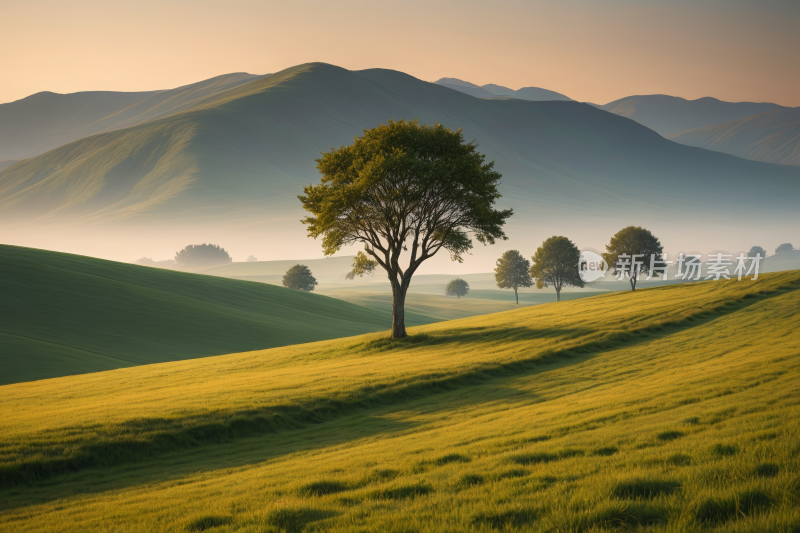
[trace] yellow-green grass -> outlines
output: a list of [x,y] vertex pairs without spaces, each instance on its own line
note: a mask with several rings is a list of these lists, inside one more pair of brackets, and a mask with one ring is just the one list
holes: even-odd
[[616,530],[794,532],[800,521],[800,389],[800,339],[800,272],[766,275],[757,280],[707,282],[611,294],[414,328],[410,340],[396,341],[377,335],[4,386],[1,390],[2,477],[0,521],[7,531],[192,531],[217,527],[213,531],[612,531]]
[[[444,321],[470,317],[483,314],[512,310],[528,304],[528,302],[521,302],[519,306],[512,301],[497,301],[488,299],[470,298],[459,298],[412,292],[408,292],[405,302],[406,323],[410,326],[429,324],[433,322]],[[319,293],[358,305],[391,314],[392,304],[392,293],[376,292],[360,289],[342,289],[324,290]]]
[[336,338],[384,329],[391,319],[390,315],[331,298],[259,283],[177,272],[113,262],[81,256],[13,246],[0,245],[0,384],[32,380],[153,363]]

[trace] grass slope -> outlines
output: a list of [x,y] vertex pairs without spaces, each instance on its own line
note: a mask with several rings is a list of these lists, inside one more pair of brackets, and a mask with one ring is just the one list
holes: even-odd
[[331,298],[264,284],[143,267],[48,251],[0,245],[0,384],[41,379],[146,364],[315,341],[382,330],[390,323],[390,315]]
[[668,136],[673,141],[690,146],[698,147],[721,152],[752,160],[788,165],[800,165],[800,107],[769,112],[740,119],[722,124],[702,127],[679,132]]
[[758,280],[704,282],[612,294],[415,328],[413,337],[399,342],[377,335],[198,360],[175,362],[2,387],[0,424],[0,517],[7,531],[237,531],[518,531],[563,532],[638,530],[670,531],[793,532],[800,521],[800,401],[796,390],[800,372],[800,272],[764,275]]

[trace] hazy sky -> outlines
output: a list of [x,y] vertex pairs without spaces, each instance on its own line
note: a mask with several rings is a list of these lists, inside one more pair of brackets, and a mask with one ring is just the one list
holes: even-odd
[[479,84],[495,83],[512,87],[537,86],[561,92],[577,100],[604,103],[633,94],[663,93],[691,99],[710,95],[728,101],[766,101],[800,107],[800,0],[645,0],[459,1],[413,0],[402,2],[363,1],[149,0],[126,1],[104,0],[0,0],[0,102],[9,102],[43,90],[65,93],[88,90],[134,91],[172,88],[228,72],[244,71],[259,74],[275,72],[300,63],[323,61],[351,69],[379,67],[401,70],[427,81],[453,76]]

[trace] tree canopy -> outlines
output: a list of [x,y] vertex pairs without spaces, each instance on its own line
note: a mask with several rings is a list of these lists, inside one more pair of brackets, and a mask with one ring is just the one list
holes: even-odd
[[614,235],[606,247],[607,253],[602,255],[609,267],[613,269],[614,274],[623,279],[627,276],[630,282],[631,288],[635,291],[636,284],[642,272],[653,272],[653,277],[658,277],[658,272],[652,269],[664,267],[663,248],[660,242],[650,231],[638,226],[627,226]]
[[313,291],[318,283],[307,266],[298,264],[288,269],[283,277],[282,282],[285,287],[292,289],[306,291],[308,292]]
[[469,290],[469,284],[464,280],[460,278],[455,278],[448,283],[445,289],[445,294],[448,296],[455,296],[459,298],[468,294]]
[[303,207],[312,214],[304,219],[310,237],[321,237],[324,255],[332,255],[344,246],[359,244],[364,246],[354,260],[352,274],[359,275],[370,273],[379,266],[386,271],[393,290],[393,337],[405,337],[404,301],[412,276],[423,262],[445,249],[453,260],[461,262],[464,254],[472,248],[472,237],[482,244],[492,244],[498,239],[506,239],[502,227],[513,211],[493,209],[500,195],[497,189],[501,176],[472,143],[465,142],[461,130],[454,131],[441,125],[429,126],[401,120],[367,130],[350,145],[331,150],[315,161],[322,178],[319,184],[306,186],[300,198]]
[[539,289],[553,285],[557,294],[557,301],[560,301],[560,293],[563,286],[583,287],[584,283],[579,274],[580,251],[570,239],[562,236],[556,236],[546,239],[532,257],[531,276],[537,281],[536,285]]
[[523,257],[517,250],[508,250],[496,261],[495,278],[498,288],[509,288],[514,290],[516,303],[518,304],[518,289],[532,287],[532,281],[530,273],[530,262]]
[[775,251],[776,254],[794,250],[793,244],[789,243],[785,243],[778,246]]
[[189,245],[175,254],[175,261],[179,266],[191,268],[208,267],[231,263],[232,259],[226,250],[219,245],[209,244],[201,244],[197,245]]
[[748,257],[755,257],[758,253],[762,259],[766,257],[767,254],[765,249],[759,246],[752,246],[748,254]]

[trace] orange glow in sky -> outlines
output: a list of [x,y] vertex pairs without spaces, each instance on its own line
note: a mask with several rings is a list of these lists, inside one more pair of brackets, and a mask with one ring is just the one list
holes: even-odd
[[478,84],[494,83],[515,88],[537,86],[563,93],[577,100],[604,103],[632,94],[668,94],[692,99],[710,95],[728,101],[768,101],[789,106],[800,106],[800,69],[796,66],[800,42],[800,1],[689,0],[434,1],[383,2],[379,1],[186,1],[2,0],[0,10],[4,30],[0,34],[0,102],[9,102],[43,90],[63,93],[90,90],[136,91],[172,88],[229,72],[244,71],[257,74],[275,72],[300,63],[323,61],[354,70],[377,67],[396,69],[428,81],[454,76]]

